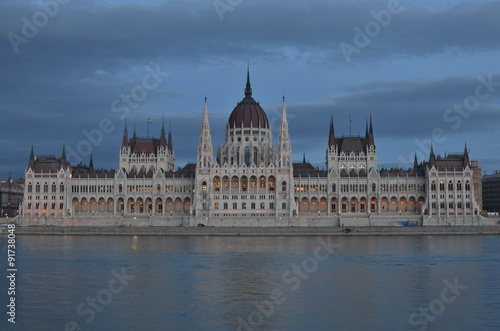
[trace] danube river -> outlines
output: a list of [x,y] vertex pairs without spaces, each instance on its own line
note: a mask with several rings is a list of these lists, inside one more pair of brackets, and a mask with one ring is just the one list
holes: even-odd
[[[81,330],[399,330],[500,330],[500,236],[449,236],[277,237],[229,236],[212,237],[192,236],[38,236],[17,236],[16,325],[7,323],[6,308],[7,299],[3,299],[0,330],[72,330],[79,321]],[[6,237],[0,239],[4,270],[6,274]],[[2,297],[6,297],[7,281],[2,278]]]

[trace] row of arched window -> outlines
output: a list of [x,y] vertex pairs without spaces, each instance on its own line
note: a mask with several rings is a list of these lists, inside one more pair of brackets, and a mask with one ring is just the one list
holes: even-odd
[[[246,176],[240,176],[242,177],[234,176],[231,177],[227,176],[220,177],[216,175],[213,180],[213,190],[217,192],[220,191],[229,191],[236,192],[241,190],[243,192],[255,190],[267,190],[271,192],[276,191],[276,180],[274,176],[267,177],[263,175],[259,177],[255,176],[250,176],[250,179]],[[282,180],[281,185],[281,191],[286,193],[287,187],[287,182]],[[207,191],[207,182],[203,181],[202,184],[202,191],[205,192]]]

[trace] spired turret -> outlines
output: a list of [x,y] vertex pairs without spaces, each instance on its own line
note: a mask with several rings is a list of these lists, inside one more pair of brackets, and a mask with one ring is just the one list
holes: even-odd
[[169,132],[168,143],[165,138],[165,133],[164,120],[162,117],[162,125],[160,138],[142,138],[137,136],[135,121],[134,124],[134,129],[132,138],[128,139],[127,123],[125,119],[125,125],[122,145],[120,149],[120,168],[128,173],[133,172],[139,173],[141,170],[145,172],[161,170],[166,172],[175,170],[175,154],[172,147],[172,138],[170,130]]

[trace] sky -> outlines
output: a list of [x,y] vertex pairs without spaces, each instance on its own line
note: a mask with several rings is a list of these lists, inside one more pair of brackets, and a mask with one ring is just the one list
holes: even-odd
[[416,152],[419,161],[428,160],[431,142],[436,154],[463,153],[466,144],[473,160],[477,160],[484,174],[500,169],[500,101],[500,1],[389,0],[327,1],[214,0],[137,1],[48,0],[34,1],[0,0],[0,7],[0,156],[0,177],[24,177],[32,144],[36,155],[60,155],[64,144],[71,163],[88,163],[92,153],[95,168],[114,169],[118,167],[118,157],[126,118],[130,135],[135,121],[138,136],[147,136],[147,118],[151,119],[149,134],[159,138],[162,119],[171,124],[177,167],[195,161],[206,95],[214,149],[223,144],[225,127],[231,111],[243,97],[248,63],[254,97],[266,111],[276,144],[278,134],[282,100],[285,95],[294,162],[301,161],[305,152],[306,161],[324,169],[330,119],[333,115],[336,136],[364,135],[366,122],[372,116],[379,168],[411,167]]

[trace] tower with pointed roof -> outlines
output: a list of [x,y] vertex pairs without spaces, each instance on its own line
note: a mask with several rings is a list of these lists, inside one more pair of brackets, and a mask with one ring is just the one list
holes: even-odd
[[249,68],[247,68],[247,80],[244,92],[245,96],[237,105],[231,113],[226,128],[224,145],[220,149],[217,158],[221,163],[220,165],[228,164],[230,166],[267,166],[274,163],[275,159],[275,150],[273,145],[271,128],[266,114],[262,107],[254,100],[250,80]]
[[212,167],[213,163],[213,148],[211,135],[210,130],[210,126],[208,118],[207,105],[206,97],[205,100],[203,116],[199,141],[197,156],[197,168],[201,169],[208,168]]
[[155,172],[159,170],[166,172],[175,170],[175,154],[172,145],[172,136],[169,129],[168,142],[165,136],[165,131],[164,118],[162,118],[162,124],[160,138],[148,137],[138,137],[136,130],[136,126],[134,121],[134,128],[132,138],[129,139],[128,135],[127,120],[125,120],[124,132],[120,151],[119,168],[128,173],[142,173]]
[[209,122],[208,118],[207,103],[206,96],[205,99],[203,116],[197,152],[196,175],[194,206],[197,211],[203,215],[204,214],[208,216],[210,204],[210,190],[212,189],[213,181],[211,177],[211,169],[213,166],[213,148]]
[[292,163],[291,156],[291,145],[286,114],[286,110],[285,99],[283,96],[282,112],[281,117],[280,130],[278,138],[277,147],[277,168],[287,168],[291,167]]
[[377,159],[376,148],[374,141],[372,118],[370,113],[370,124],[365,122],[365,136],[355,136],[351,135],[342,137],[335,137],[334,128],[333,115],[330,121],[330,126],[327,153],[326,152],[327,168],[331,176],[365,176],[372,170],[377,170]]

